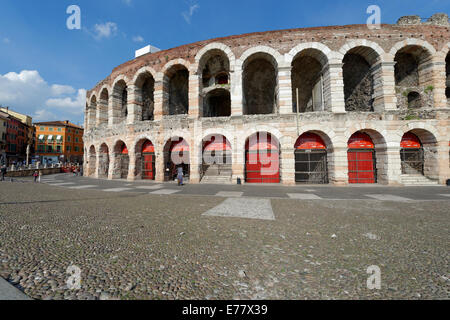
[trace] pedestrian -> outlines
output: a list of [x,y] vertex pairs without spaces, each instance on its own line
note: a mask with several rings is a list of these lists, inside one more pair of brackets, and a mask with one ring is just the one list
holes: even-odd
[[41,183],[41,180],[42,172],[43,171],[39,170],[38,175],[38,182]]
[[6,166],[2,166],[1,169],[1,181],[5,181],[5,177],[7,170]]
[[38,178],[38,171],[34,171],[33,175],[34,179],[34,183],[36,183]]
[[180,165],[177,169],[177,174],[178,186],[182,186],[183,184],[183,167]]

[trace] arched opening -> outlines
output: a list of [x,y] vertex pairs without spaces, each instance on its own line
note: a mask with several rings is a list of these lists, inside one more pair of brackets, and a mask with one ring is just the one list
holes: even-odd
[[187,180],[189,179],[190,171],[190,153],[189,146],[186,140],[178,137],[170,139],[166,144],[164,148],[165,174],[165,181],[172,181],[176,179],[177,175],[177,171],[180,166],[183,170],[184,179]]
[[106,124],[108,123],[108,111],[109,95],[108,90],[105,88],[101,91],[98,106],[99,110],[98,115],[98,121],[99,125]]
[[247,139],[245,150],[245,159],[246,163],[245,168],[245,181],[248,183],[280,183],[281,178],[280,173],[280,148],[278,140],[270,134],[265,132],[261,132],[253,135]]
[[424,175],[424,156],[422,144],[419,138],[414,134],[408,131],[403,137],[401,141],[401,162],[402,174],[417,174]]
[[202,182],[228,183],[231,182],[232,172],[232,150],[231,145],[224,135],[211,135],[203,139],[202,144],[202,164],[200,173]]
[[422,102],[421,95],[417,92],[413,91],[409,93],[407,97],[408,99],[408,109],[417,109],[422,107]]
[[351,136],[348,142],[348,166],[349,184],[377,183],[377,173],[376,160],[375,145],[368,134],[361,132],[357,132]]
[[155,148],[153,144],[150,140],[146,139],[142,139],[136,144],[135,148],[136,152],[135,157],[136,161],[135,168],[135,177],[139,178],[143,180],[155,180],[155,165],[156,159],[155,152]]
[[113,117],[121,120],[125,120],[127,118],[128,112],[128,88],[126,82],[123,80],[119,80],[114,87],[113,92]]
[[154,79],[150,73],[147,72],[140,75],[139,76],[136,81],[136,91],[138,103],[140,103],[142,107],[141,114],[141,121],[154,121],[154,87],[155,83]]
[[92,96],[88,110],[88,128],[92,128],[95,127],[96,123],[97,102],[97,99],[95,95],[93,96]]
[[345,98],[345,107],[346,111],[356,111],[369,112],[374,111],[374,95],[375,91],[374,80],[382,70],[378,68],[380,61],[380,57],[372,48],[368,47],[358,46],[348,51],[345,55],[343,61],[344,94]]
[[430,132],[424,129],[412,129],[403,136],[401,143],[402,174],[407,175],[424,176],[435,181],[439,178],[438,151],[438,145],[435,136]]
[[98,174],[99,178],[108,178],[109,168],[110,159],[109,158],[109,149],[107,145],[106,144],[102,144],[99,151],[99,163]]
[[446,90],[447,106],[450,106],[450,52],[449,52],[446,57]]
[[127,179],[128,177],[129,165],[129,157],[128,150],[126,144],[122,141],[120,141],[116,144],[115,149],[115,168],[114,177],[120,179]]
[[204,105],[203,113],[203,117],[227,117],[231,116],[231,99],[229,90],[220,88],[221,89],[215,89],[207,93],[203,101]]
[[91,146],[89,150],[89,157],[88,176],[92,176],[95,174],[96,164],[96,151],[94,146]]
[[164,78],[165,106],[165,115],[177,115],[188,114],[189,106],[189,71],[182,65],[174,65],[167,71]]
[[[327,69],[328,61],[326,56],[320,51],[316,49],[306,49],[299,53],[294,59],[292,63],[291,81],[292,85],[292,95],[293,99],[292,103],[293,107],[293,112],[297,112],[297,100],[299,105],[299,113],[328,110],[329,108],[329,101],[325,101],[325,97],[329,96],[329,92],[324,92],[329,86],[324,83],[329,81],[328,67]],[[297,88],[299,93],[298,100],[297,97]]]
[[224,117],[232,115],[231,114],[230,75],[230,64],[227,55],[222,51],[217,49],[213,49],[204,54],[200,60],[199,65],[199,71],[202,75],[200,101],[203,112],[202,113],[203,117]]
[[[410,93],[415,92],[414,96],[415,100],[414,106],[419,107],[430,104],[433,100],[432,79],[432,64],[428,63],[431,59],[431,55],[428,50],[420,46],[414,45],[409,45],[399,50],[395,56],[395,80],[397,95],[397,99],[400,107],[405,109],[410,106]],[[417,94],[420,96],[420,105],[417,103],[419,100]]]
[[327,153],[327,146],[320,136],[314,133],[308,132],[301,135],[298,139],[295,145],[295,180],[297,184],[329,184]]
[[251,56],[245,61],[243,69],[243,89],[244,93],[243,110],[244,115],[268,114],[277,113],[277,95],[278,87],[277,71],[278,67],[274,58],[268,54],[264,53],[256,53]]

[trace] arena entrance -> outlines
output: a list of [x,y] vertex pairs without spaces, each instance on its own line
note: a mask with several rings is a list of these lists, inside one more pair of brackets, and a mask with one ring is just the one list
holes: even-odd
[[155,150],[154,146],[151,141],[147,140],[144,144],[142,148],[142,179],[145,180],[155,180]]
[[372,140],[368,134],[360,132],[353,134],[348,143],[348,164],[349,184],[366,184],[376,183],[377,181],[376,163],[375,146]]
[[305,133],[299,137],[295,145],[295,180],[297,184],[328,184],[329,182],[328,176],[327,153],[327,149],[325,144],[318,134],[310,133]]
[[246,161],[245,170],[245,179],[246,183],[280,183],[280,153],[279,142],[271,135],[267,133],[258,133],[251,136],[246,143],[246,152],[245,157]]
[[189,162],[190,164],[189,144],[182,138],[177,139],[172,139],[166,143],[166,146],[164,150],[165,164],[165,181],[173,181],[176,179],[178,167],[182,167],[185,181],[189,180],[190,168]]
[[229,142],[223,135],[213,135],[203,141],[202,163],[200,175],[202,183],[230,183],[232,176],[232,150]]
[[121,142],[119,142],[116,146],[116,167],[119,171],[117,175],[119,179],[127,179],[128,177],[129,163],[129,156],[127,147],[125,143]]
[[414,134],[408,131],[403,137],[401,143],[401,162],[402,174],[424,175],[424,152],[422,144],[419,138]]
[[99,157],[99,163],[98,174],[99,178],[108,178],[109,168],[109,150],[107,145],[106,144],[102,144],[100,148]]

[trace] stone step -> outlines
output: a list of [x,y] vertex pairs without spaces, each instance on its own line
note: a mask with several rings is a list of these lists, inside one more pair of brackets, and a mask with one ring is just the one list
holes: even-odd
[[229,176],[204,176],[201,181],[200,183],[205,184],[231,184],[231,175],[227,175]]
[[430,179],[422,175],[402,175],[401,179],[403,184],[409,186],[427,186],[438,185],[438,181]]

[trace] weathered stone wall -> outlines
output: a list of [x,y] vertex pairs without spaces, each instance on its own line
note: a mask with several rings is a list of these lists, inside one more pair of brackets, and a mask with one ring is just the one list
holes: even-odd
[[[129,180],[139,179],[139,153],[142,140],[149,139],[156,147],[156,181],[164,181],[164,148],[172,137],[182,137],[190,145],[191,182],[199,182],[203,138],[212,134],[221,134],[229,140],[232,147],[232,169],[233,179],[244,177],[245,139],[257,132],[268,132],[279,140],[281,147],[281,175],[283,184],[293,184],[295,180],[294,157],[294,143],[303,132],[316,132],[327,142],[330,178],[332,183],[348,184],[347,141],[354,132],[361,131],[368,133],[375,142],[379,183],[401,184],[400,142],[404,133],[418,129],[427,146],[427,176],[438,179],[442,183],[450,177],[449,163],[450,111],[447,107],[446,86],[450,31],[437,16],[436,21],[426,23],[405,17],[398,25],[383,25],[380,30],[368,30],[366,26],[329,27],[275,31],[208,40],[140,57],[115,68],[110,76],[88,92],[87,125],[84,138],[87,151],[92,144],[97,151],[104,144],[106,152],[97,152],[95,176],[105,176],[105,167],[110,179],[126,175]],[[417,69],[419,85],[415,86],[408,82],[396,86],[396,56],[400,51],[420,57]],[[323,84],[324,111],[303,112],[297,121],[293,106],[296,99],[294,87],[300,87],[301,106],[310,104],[311,85],[321,77]],[[154,80],[154,121],[141,121],[143,103],[139,99],[139,75],[145,72],[150,73]],[[225,100],[215,101],[208,99],[208,94],[219,88],[211,80],[219,69],[225,69],[229,74],[229,83],[222,89],[230,93],[231,116],[223,116],[216,109],[224,110]],[[128,87],[128,117],[120,114],[118,89],[121,83]],[[120,141],[126,142],[129,153],[129,162],[125,173],[121,157],[115,150]],[[416,91],[421,95],[422,107],[408,109],[408,92]],[[170,86],[171,79],[178,70],[186,70],[182,85]],[[311,57],[320,63],[306,62],[303,72],[299,72],[297,59],[306,56]],[[97,114],[97,126],[92,126],[92,112]],[[169,115],[170,104],[177,113],[187,113],[179,115]],[[210,59],[219,54],[220,59],[214,57],[206,72],[204,68]],[[108,111],[108,124],[104,118],[105,105]],[[181,86],[182,96],[176,93]],[[406,80],[411,75],[404,71]],[[97,104],[91,103],[95,95]],[[403,71],[409,68],[399,65]]]

